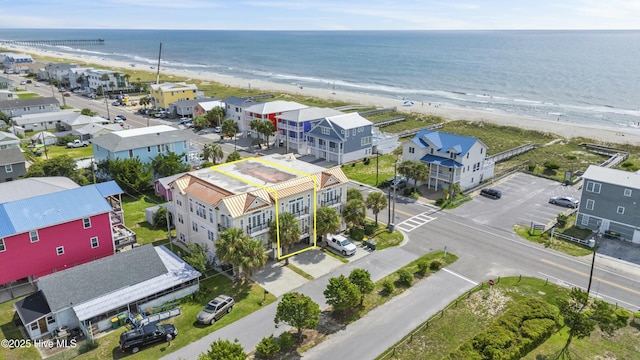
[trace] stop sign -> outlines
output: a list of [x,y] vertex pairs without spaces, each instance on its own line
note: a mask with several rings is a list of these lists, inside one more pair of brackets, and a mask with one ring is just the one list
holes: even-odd
[[494,280],[492,279],[491,278],[488,282],[489,285],[492,286],[494,285]]

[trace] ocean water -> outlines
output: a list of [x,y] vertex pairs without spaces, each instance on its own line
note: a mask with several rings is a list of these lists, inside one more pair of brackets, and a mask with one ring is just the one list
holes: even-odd
[[640,127],[640,35],[640,31],[297,31],[57,30],[20,30],[0,29],[0,40],[80,39],[105,39],[104,46],[68,47],[47,47],[48,50],[114,59],[151,67],[157,64],[159,44],[163,43],[162,66],[250,79],[256,79],[338,91],[348,91],[435,104],[445,104],[459,107],[607,127]]

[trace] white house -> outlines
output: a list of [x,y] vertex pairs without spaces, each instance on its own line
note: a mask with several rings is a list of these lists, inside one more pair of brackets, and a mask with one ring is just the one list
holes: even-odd
[[437,190],[448,187],[452,183],[459,185],[462,191],[479,185],[485,180],[493,178],[494,174],[494,163],[486,158],[487,147],[480,139],[429,130],[422,130],[410,140],[404,143],[402,159],[412,161],[421,161],[427,164],[429,169],[428,188]]

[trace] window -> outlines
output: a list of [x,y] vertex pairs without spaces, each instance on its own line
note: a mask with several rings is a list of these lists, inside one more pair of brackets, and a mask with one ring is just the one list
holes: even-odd
[[0,252],[2,252],[6,251],[6,245],[5,247],[4,239],[0,238]]
[[416,153],[415,152],[415,148],[413,147],[409,147],[408,152],[412,154]]
[[371,141],[372,137],[370,136],[366,136],[361,138],[361,146],[363,146],[371,144]]
[[178,222],[182,224],[184,224],[184,222],[182,214],[178,214]]
[[37,230],[33,230],[35,231],[30,231],[30,239],[32,243],[39,241],[38,233]]
[[147,148],[147,152],[150,153],[151,152],[151,148],[149,145]]
[[192,221],[192,229],[194,232],[198,232],[198,224],[194,221]]
[[357,129],[353,129],[352,132],[352,136],[356,136],[357,134]]
[[30,327],[32,331],[34,330],[38,330],[39,326],[38,328],[38,324],[39,323],[35,322],[31,324]]
[[581,224],[584,226],[588,226],[589,222],[589,217],[585,215],[583,215],[581,220]]
[[56,251],[57,255],[63,255],[64,253],[64,247],[62,246],[60,246],[56,248]]
[[601,185],[602,184],[590,181],[587,181],[586,187],[586,191],[596,193],[600,193]]
[[209,209],[209,219],[212,224],[214,222],[214,218],[213,209]]
[[326,127],[320,127],[321,131],[321,134],[326,135],[330,135],[330,128]]
[[46,318],[47,324],[50,324],[55,323],[55,318],[53,316],[49,316]]
[[90,228],[91,226],[91,219],[89,218],[84,218],[83,221],[83,225],[84,229]]
[[588,210],[592,210],[594,209],[595,201],[592,199],[588,199],[586,203],[586,209]]
[[630,197],[632,194],[632,190],[630,189],[625,189],[624,192],[624,196],[626,197]]
[[12,165],[10,164],[6,165],[5,166],[5,172],[7,173],[11,173],[12,171]]
[[617,213],[620,214],[624,214],[625,208],[621,206],[618,206],[617,209]]
[[99,245],[98,238],[96,237],[92,237],[90,240],[91,244],[91,248],[97,248]]
[[198,202],[196,202],[196,215],[204,219],[206,219],[206,209],[205,205]]

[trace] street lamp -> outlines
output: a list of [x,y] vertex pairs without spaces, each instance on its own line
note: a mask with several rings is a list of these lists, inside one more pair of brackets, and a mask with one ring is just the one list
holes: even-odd
[[592,282],[594,268],[595,260],[596,255],[599,241],[601,236],[600,228],[601,222],[599,219],[597,225],[597,230],[595,235],[594,238],[595,243],[594,244],[592,260],[589,279],[587,290],[587,295],[589,295]]
[[395,218],[396,195],[397,183],[396,184],[397,177],[397,159],[394,164],[394,180],[392,184],[393,190],[393,208],[389,224],[389,232],[392,233],[394,232],[395,228],[394,222]]
[[379,182],[378,178],[379,176],[379,156],[382,155],[378,152],[377,148],[374,154],[376,155],[376,187],[378,186]]

